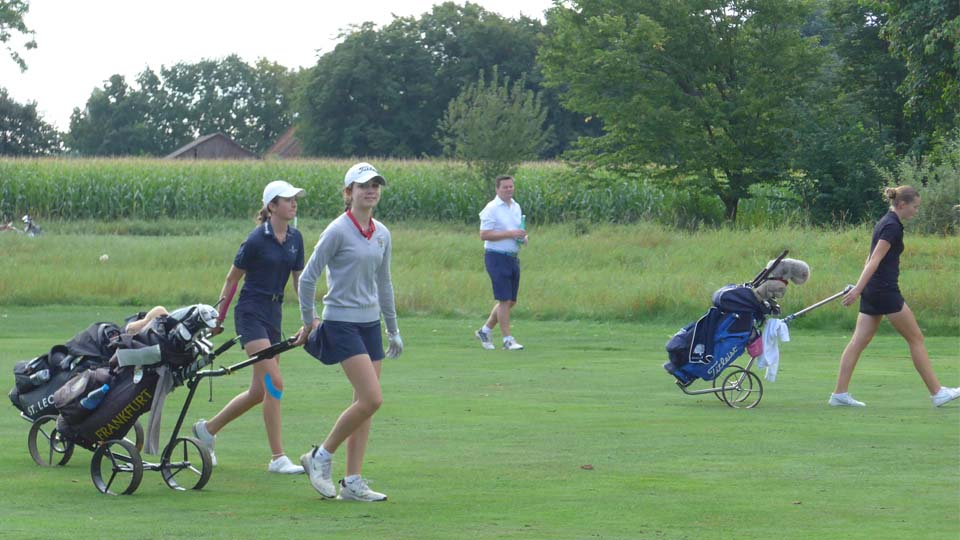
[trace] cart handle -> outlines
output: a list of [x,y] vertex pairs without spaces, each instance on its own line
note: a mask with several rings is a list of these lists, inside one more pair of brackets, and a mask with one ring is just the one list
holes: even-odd
[[[277,355],[295,347],[296,337],[273,344],[269,347],[258,352],[245,360],[229,366],[222,366],[218,369],[201,371],[196,374],[196,379],[200,379],[206,377],[215,377],[233,374],[232,372]],[[240,336],[237,336],[219,348],[215,354],[220,353],[239,341]]]
[[801,317],[809,312],[822,306],[846,294],[855,287],[851,284],[848,284],[844,289],[812,305],[802,309],[784,318],[782,322],[788,324],[794,320]]

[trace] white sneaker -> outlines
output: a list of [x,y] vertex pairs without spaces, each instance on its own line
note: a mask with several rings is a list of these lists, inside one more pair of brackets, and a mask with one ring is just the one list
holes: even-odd
[[832,394],[828,402],[829,406],[840,406],[861,407],[865,407],[866,404],[855,399],[847,392],[840,394]]
[[503,344],[503,349],[513,351],[518,350],[522,350],[524,349],[523,345],[519,344],[516,340],[511,338],[512,339],[505,340]]
[[495,346],[491,339],[490,333],[485,332],[481,329],[475,332],[475,337],[480,340],[482,347],[487,350],[494,350]]
[[954,388],[942,387],[936,394],[931,396],[931,399],[935,407],[940,407],[960,397],[960,387]]
[[311,483],[315,490],[324,498],[332,498],[336,496],[336,489],[331,477],[332,459],[323,459],[317,455],[318,451],[318,447],[314,447],[312,451],[304,454],[300,457],[300,462],[304,470],[309,477]]
[[387,500],[387,495],[371,490],[362,478],[358,478],[348,483],[344,480],[339,481],[341,488],[337,499],[342,500],[349,500],[367,502],[378,502]]
[[210,434],[206,427],[206,419],[201,419],[193,425],[192,430],[194,436],[208,452],[210,456],[212,466],[217,466],[217,459],[214,450],[216,436]]
[[305,472],[304,467],[295,464],[285,455],[283,455],[270,461],[268,465],[268,472],[283,474],[302,474]]

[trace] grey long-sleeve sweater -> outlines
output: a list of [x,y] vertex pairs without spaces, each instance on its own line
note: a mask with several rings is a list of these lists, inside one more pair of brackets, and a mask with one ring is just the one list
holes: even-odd
[[309,327],[317,316],[315,306],[316,284],[326,266],[327,292],[323,298],[324,307],[322,318],[328,320],[363,323],[377,321],[382,313],[388,332],[395,334],[398,330],[390,268],[392,245],[390,232],[381,222],[373,220],[375,231],[368,241],[345,213],[330,223],[323,232],[299,279],[299,298],[302,320]]

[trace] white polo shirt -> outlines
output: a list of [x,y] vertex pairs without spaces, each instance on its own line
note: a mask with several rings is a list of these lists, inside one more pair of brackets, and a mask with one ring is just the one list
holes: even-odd
[[[484,208],[479,215],[481,221],[480,230],[506,231],[520,229],[522,220],[522,213],[520,205],[512,199],[507,203],[498,197],[494,197]],[[518,253],[519,246],[513,237],[501,240],[493,241],[484,241],[484,249],[510,253]]]

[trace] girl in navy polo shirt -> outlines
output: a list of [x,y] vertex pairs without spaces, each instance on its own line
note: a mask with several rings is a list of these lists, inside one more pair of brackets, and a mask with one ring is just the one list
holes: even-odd
[[[292,274],[294,291],[297,291],[299,275],[304,266],[304,252],[302,236],[298,230],[289,225],[297,214],[297,199],[305,194],[303,189],[297,188],[284,181],[273,181],[263,191],[263,207],[257,219],[258,225],[241,245],[221,291],[220,322],[224,320],[230,303],[240,280],[245,280],[234,311],[236,331],[247,354],[251,356],[281,340],[282,303],[286,284]],[[216,466],[214,450],[215,435],[226,425],[258,404],[263,403],[263,418],[272,454],[268,467],[269,473],[300,474],[304,469],[290,460],[283,451],[280,406],[283,389],[283,381],[279,368],[279,356],[254,363],[252,380],[249,388],[231,400],[218,414],[208,421],[202,419],[193,426],[194,434],[208,449]]]
[[908,343],[914,366],[929,390],[934,407],[939,407],[960,397],[960,388],[950,388],[941,386],[932,368],[923,340],[923,336],[913,313],[902,297],[898,285],[900,256],[904,249],[902,221],[911,219],[917,214],[920,203],[919,193],[909,185],[895,188],[889,188],[884,192],[891,203],[890,209],[874,227],[870,254],[855,287],[843,297],[842,303],[847,307],[860,297],[860,311],[853,336],[842,354],[836,387],[828,402],[831,406],[847,406],[864,407],[865,403],[855,400],[847,391],[853,372],[861,354],[875,335],[884,315]]

